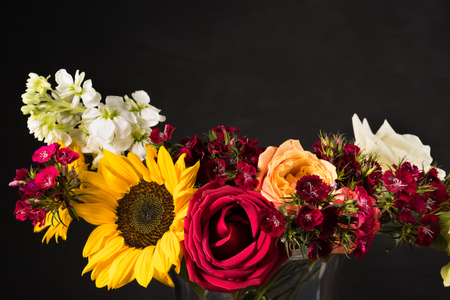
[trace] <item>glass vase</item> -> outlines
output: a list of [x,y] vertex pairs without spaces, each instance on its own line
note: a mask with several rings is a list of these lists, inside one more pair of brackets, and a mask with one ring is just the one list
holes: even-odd
[[[267,300],[293,299],[298,300],[338,300],[338,276],[342,265],[344,255],[334,254],[325,259],[320,259],[316,261],[305,259],[300,256],[293,256],[275,273],[266,285],[257,289],[246,289],[239,292],[230,294],[226,293],[205,291],[205,299],[212,300],[262,299]],[[180,300],[199,300],[201,299],[189,285],[188,283],[174,273],[170,273],[175,284],[174,293],[175,299]],[[257,297],[264,294],[264,297]]]

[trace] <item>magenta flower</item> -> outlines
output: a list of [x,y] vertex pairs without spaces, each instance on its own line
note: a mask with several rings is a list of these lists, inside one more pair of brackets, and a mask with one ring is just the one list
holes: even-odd
[[43,191],[36,183],[34,178],[25,184],[20,186],[19,189],[19,194],[22,198],[22,199],[26,198],[35,197],[42,195]]
[[362,230],[358,230],[358,235],[356,239],[356,247],[353,251],[352,253],[356,258],[360,258],[365,256],[371,246],[371,243],[374,237],[375,233],[373,232],[366,232]]
[[317,175],[308,175],[303,177],[297,181],[296,188],[296,193],[304,200],[314,205],[324,199],[329,195],[330,191],[330,187]]
[[43,209],[37,208],[35,208],[30,211],[29,216],[30,219],[33,220],[32,225],[34,226],[39,223],[40,223],[39,226],[41,227],[45,225],[46,215],[46,214]]
[[165,127],[164,132],[160,132],[162,131],[158,128],[154,128],[149,136],[152,143],[156,144],[160,144],[171,138],[173,132],[173,128],[170,124],[166,124]]
[[234,180],[237,186],[247,190],[252,190],[257,186],[259,182],[256,178],[256,169],[255,167],[242,161],[238,163],[237,168],[239,171],[237,172]]
[[26,220],[31,210],[31,205],[29,201],[27,200],[18,200],[16,203],[16,208],[15,206],[14,214],[16,217],[16,219],[18,219],[22,221]]
[[47,146],[43,146],[37,150],[35,152],[32,156],[32,160],[35,162],[43,163],[49,160],[55,152],[59,149],[60,145],[58,143],[54,143]]
[[420,220],[422,224],[418,229],[418,237],[416,241],[416,244],[421,247],[426,247],[432,244],[436,239],[440,231],[439,221],[439,217],[433,214],[427,214],[422,217],[421,218]]
[[59,176],[59,172],[57,170],[54,166],[48,166],[36,175],[35,181],[37,186],[42,189],[45,190],[55,186],[56,182],[55,178]]
[[325,236],[318,236],[320,237],[310,239],[310,242],[308,250],[308,254],[307,254],[310,259],[315,261],[319,258],[324,258],[326,257],[332,252],[333,248],[331,241]]
[[27,169],[23,168],[16,170],[16,175],[13,181],[9,183],[9,186],[20,186],[24,184],[26,184],[27,179],[29,178]]
[[296,223],[307,231],[309,231],[313,230],[316,225],[320,225],[323,221],[323,217],[322,213],[319,209],[307,205],[303,205],[298,212],[295,218]]
[[62,165],[67,165],[72,163],[78,159],[79,159],[79,154],[75,152],[68,148],[61,148],[63,149],[58,149],[58,151],[56,153],[56,161]]
[[267,234],[272,237],[279,237],[283,232],[285,228],[286,221],[282,213],[276,209],[263,208],[259,213],[258,217],[260,225],[260,229]]

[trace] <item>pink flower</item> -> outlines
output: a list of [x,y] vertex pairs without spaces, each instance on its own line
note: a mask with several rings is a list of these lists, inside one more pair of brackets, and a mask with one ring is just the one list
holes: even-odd
[[45,190],[55,186],[56,182],[55,178],[59,176],[59,172],[57,170],[54,166],[48,166],[42,170],[36,176],[35,181],[37,186],[42,189]]
[[237,168],[239,170],[236,174],[236,176],[234,180],[237,186],[243,188],[247,190],[252,190],[257,186],[258,186],[259,181],[255,178],[256,176],[256,169],[255,167],[242,161],[238,163]]
[[32,225],[34,226],[39,223],[40,223],[39,226],[41,227],[45,225],[46,215],[46,214],[42,209],[38,208],[35,208],[30,211],[29,216],[30,219],[33,220]]
[[14,213],[16,217],[16,219],[18,219],[22,221],[26,220],[29,214],[31,209],[31,205],[29,201],[25,200],[18,200],[16,203],[16,205]]
[[62,165],[67,165],[72,163],[78,159],[79,159],[79,154],[75,152],[68,148],[67,148],[58,149],[58,150],[56,154],[56,161]]
[[47,146],[43,146],[37,150],[35,152],[32,156],[32,160],[35,162],[43,163],[49,160],[55,152],[59,149],[60,145],[58,143],[54,143]]
[[283,214],[276,209],[263,208],[260,212],[258,219],[260,223],[260,227],[262,231],[266,233],[272,237],[279,237],[283,232],[285,228],[286,221]]
[[303,205],[300,209],[295,218],[295,222],[300,226],[307,231],[309,231],[313,230],[316,225],[320,225],[323,221],[323,217],[322,213],[319,209],[307,205]]

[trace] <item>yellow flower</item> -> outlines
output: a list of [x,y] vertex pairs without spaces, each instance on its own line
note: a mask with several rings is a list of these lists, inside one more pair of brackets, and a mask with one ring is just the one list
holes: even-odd
[[[46,242],[48,244],[52,237],[55,237],[55,240],[58,244],[58,239],[60,236],[63,240],[67,240],[67,234],[68,228],[73,219],[70,215],[67,209],[62,209],[60,206],[59,211],[59,217],[63,224],[62,224],[54,218],[53,211],[48,212],[46,215],[46,220],[44,226],[40,227],[40,223],[36,224],[34,228],[34,232],[40,232],[47,228],[48,228],[42,239],[42,243]],[[87,167],[84,156],[78,144],[73,142],[67,147],[79,154],[79,159],[69,165],[69,170],[74,169],[78,173],[82,171],[86,171]],[[66,148],[62,141],[58,141],[62,148]]]
[[184,240],[184,217],[186,216],[189,200],[197,190],[193,188],[200,163],[186,169],[183,154],[175,164],[164,146],[158,151],[147,144],[146,168],[136,154],[129,153],[127,157],[119,156],[104,150],[104,157],[99,161],[98,172],[84,172],[79,175],[82,181],[90,183],[82,192],[89,194],[80,198],[86,203],[74,205],[78,215],[88,222],[99,226],[90,234],[83,251],[83,256],[90,259],[82,274],[92,271],[91,278],[96,281],[96,287],[118,288],[136,279],[140,285],[147,287],[152,277],[170,286],[174,286],[168,272],[174,264],[175,271],[179,273],[182,254],[180,242]]

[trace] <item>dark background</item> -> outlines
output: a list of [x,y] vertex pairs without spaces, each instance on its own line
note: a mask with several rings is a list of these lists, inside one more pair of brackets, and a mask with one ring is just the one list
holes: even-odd
[[[2,293],[13,299],[172,299],[172,290],[154,280],[147,289],[133,282],[117,290],[97,289],[89,274],[79,276],[87,261],[80,254],[92,227],[84,222],[71,223],[67,241],[45,245],[40,242],[42,235],[33,233],[31,223],[15,220],[13,213],[18,189],[7,187],[17,168],[30,166],[32,153],[43,144],[29,135],[25,117],[20,113],[21,99],[29,71],[48,77],[63,67],[73,76],[77,69],[84,71],[104,100],[107,95],[130,95],[136,90],[145,90],[170,124],[176,127],[175,135],[199,135],[218,125],[239,126],[243,135],[260,140],[263,146],[280,144],[288,138],[300,139],[305,149],[311,149],[319,131],[346,133],[348,138],[353,138],[351,119],[353,113],[368,118],[374,133],[386,118],[398,133],[410,133],[419,136],[424,144],[431,145],[433,159],[449,172],[450,123],[448,119],[450,108],[450,1],[301,1],[121,1],[119,5],[111,2],[63,1],[12,1],[2,4],[1,35],[2,86],[1,112],[2,132],[6,137],[2,143],[2,272]],[[383,251],[391,243],[387,238],[377,236],[368,255],[362,259],[349,258],[343,265],[339,285],[339,299],[450,299],[450,290],[443,287],[439,269],[450,260],[446,253],[427,249]]]

